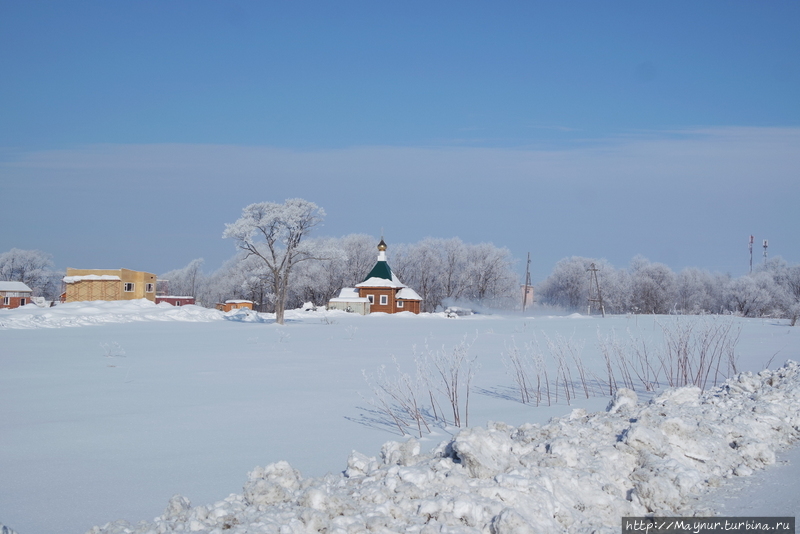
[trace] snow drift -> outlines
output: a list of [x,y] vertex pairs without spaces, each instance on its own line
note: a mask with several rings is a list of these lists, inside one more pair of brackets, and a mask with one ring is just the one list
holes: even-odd
[[32,304],[12,310],[7,310],[0,314],[0,329],[20,329],[73,327],[115,323],[121,323],[145,321],[165,321],[206,322],[224,319],[224,314],[218,310],[205,308],[195,305],[175,306],[165,303],[156,304],[146,299],[125,301],[99,301],[64,303],[50,308],[41,308]]
[[353,451],[342,474],[306,479],[285,461],[257,468],[248,474],[241,496],[234,494],[215,504],[193,507],[185,497],[174,495],[161,517],[134,526],[122,520],[89,530],[91,534],[165,533],[169,532],[298,534],[302,533],[443,532],[503,534],[537,532],[619,532],[621,516],[655,515],[713,515],[712,511],[692,507],[693,497],[719,485],[726,477],[745,476],[775,461],[775,452],[800,437],[800,365],[791,361],[778,370],[739,374],[714,390],[704,393],[694,386],[667,390],[647,403],[639,403],[633,391],[620,389],[604,412],[588,414],[580,408],[545,425],[527,424],[516,428],[500,422],[463,430],[427,454],[416,440],[385,443],[378,458]]

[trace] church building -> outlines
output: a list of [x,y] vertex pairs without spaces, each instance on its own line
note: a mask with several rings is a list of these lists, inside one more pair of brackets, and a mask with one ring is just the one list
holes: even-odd
[[354,288],[343,288],[339,297],[331,300],[329,308],[340,309],[358,310],[362,313],[382,312],[387,313],[411,312],[416,314],[420,314],[422,298],[412,289],[402,283],[392,271],[386,259],[386,252],[387,246],[382,238],[378,246],[378,261],[363,281]]

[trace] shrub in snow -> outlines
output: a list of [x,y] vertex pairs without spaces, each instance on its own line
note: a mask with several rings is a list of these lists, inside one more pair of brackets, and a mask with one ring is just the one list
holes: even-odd
[[388,376],[385,365],[380,367],[376,376],[372,376],[363,371],[364,377],[373,392],[373,398],[366,400],[382,418],[381,423],[388,426],[396,426],[402,435],[414,429],[421,438],[424,432],[431,432],[431,425],[463,427],[468,426],[470,390],[476,368],[476,357],[470,358],[468,354],[471,344],[465,339],[450,351],[443,349],[434,352],[426,346],[426,352],[415,359],[416,365],[415,377],[403,372],[394,356],[395,373]]
[[173,497],[163,517],[134,526],[121,521],[92,529],[91,534],[140,534],[186,532],[255,534],[405,532],[422,533],[447,532],[497,534],[537,532],[618,532],[621,516],[661,515],[710,515],[692,504],[692,497],[719,484],[723,478],[744,475],[775,462],[775,451],[800,437],[800,366],[792,361],[775,371],[739,374],[711,392],[692,386],[668,390],[644,405],[636,402],[635,392],[619,389],[606,412],[589,414],[580,409],[542,425],[527,424],[517,427],[495,422],[484,428],[466,428],[429,453],[422,453],[416,440],[386,443],[379,459],[353,451],[342,474],[304,480],[286,461],[251,471],[242,495],[233,495],[213,505],[190,508],[184,498]]

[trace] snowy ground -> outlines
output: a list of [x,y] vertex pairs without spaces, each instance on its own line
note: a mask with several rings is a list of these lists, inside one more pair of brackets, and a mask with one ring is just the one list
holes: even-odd
[[[463,532],[493,524],[498,532],[523,522],[547,529],[601,526],[622,512],[640,513],[647,506],[686,512],[706,509],[729,515],[800,515],[797,449],[778,454],[777,463],[759,472],[797,432],[800,401],[796,368],[740,380],[744,387],[704,400],[688,389],[646,406],[652,395],[638,390],[640,405],[604,413],[609,398],[597,396],[537,407],[519,403],[503,357],[512,346],[559,336],[583,342],[582,359],[589,370],[603,374],[597,336],[632,334],[656,347],[661,323],[673,317],[477,316],[448,319],[438,315],[356,316],[341,313],[289,312],[286,326],[275,325],[268,316],[224,314],[195,307],[158,306],[142,302],[90,303],[0,311],[0,522],[22,534],[80,533],[119,519],[134,523],[162,516],[174,493],[192,501],[190,511],[175,499],[160,524],[199,531],[272,532],[270,524],[297,516],[296,530],[343,526],[352,531],[418,524],[423,517],[430,526],[455,520]],[[371,393],[361,371],[373,372],[396,357],[403,370],[412,371],[415,350],[452,348],[467,338],[477,364],[470,410],[470,431],[453,436],[455,429],[438,428],[421,439],[419,453],[383,443],[407,440],[365,408]],[[800,330],[781,321],[730,319],[740,331],[738,347],[740,370],[778,369],[787,359],[800,360]],[[356,519],[350,526],[329,523],[342,510]],[[635,463],[643,446],[655,456],[645,466]],[[587,482],[578,487],[558,486],[571,479]],[[716,449],[727,440],[738,441],[740,447]],[[578,495],[569,506],[558,494]],[[640,498],[626,494],[636,481]],[[520,506],[498,507],[497,497]],[[707,494],[707,480],[722,487]],[[542,427],[553,416],[568,417]],[[697,427],[718,431],[698,435]]]

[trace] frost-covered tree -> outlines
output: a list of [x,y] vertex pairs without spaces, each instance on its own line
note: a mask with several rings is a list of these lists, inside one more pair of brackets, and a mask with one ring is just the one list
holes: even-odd
[[557,263],[552,274],[538,286],[539,299],[543,303],[562,307],[568,310],[584,309],[588,292],[588,279],[585,270],[592,261],[600,268],[598,275],[606,310],[611,313],[678,313],[689,314],[712,313],[731,313],[752,317],[766,316],[786,317],[795,325],[800,317],[800,265],[790,266],[779,257],[772,258],[752,274],[733,279],[728,275],[692,268],[685,269],[676,276],[666,265],[651,262],[642,256],[637,256],[632,261],[629,269],[614,269],[607,262],[578,257],[566,258]]
[[466,276],[468,284],[468,298],[483,303],[499,304],[503,301],[516,298],[519,291],[518,277],[513,270],[513,261],[510,251],[506,248],[499,248],[490,243],[483,243],[470,246],[467,252],[467,263]]
[[440,281],[442,270],[441,259],[437,245],[437,240],[429,238],[413,245],[401,245],[396,248],[392,263],[396,274],[406,285],[413,287],[423,300],[423,311],[433,311],[441,304],[442,296]]
[[439,247],[442,257],[442,276],[441,287],[444,301],[456,301],[462,298],[466,290],[467,282],[467,271],[468,259],[466,255],[466,246],[459,238],[451,238],[453,239],[441,240]]
[[557,262],[550,276],[538,286],[537,292],[541,303],[562,307],[570,311],[585,309],[588,300],[589,284],[587,269],[595,260],[578,256],[568,257]]
[[660,314],[669,313],[675,304],[675,275],[669,267],[660,263],[653,263],[641,256],[637,256],[632,260],[631,269],[631,306],[634,311],[641,313],[649,313]]
[[725,309],[723,295],[726,287],[730,282],[730,276],[719,274],[713,274],[707,271],[696,268],[686,268],[676,275],[675,294],[677,309],[682,314],[717,313]]
[[755,277],[769,277],[773,283],[769,284],[766,280],[757,278],[757,283],[771,294],[770,313],[789,318],[793,327],[797,322],[800,311],[800,265],[789,266],[787,262],[778,256],[772,258],[762,266],[757,269]]
[[589,297],[589,268],[593,263],[598,270],[597,274],[605,311],[609,313],[624,313],[628,311],[630,298],[630,275],[624,270],[614,269],[606,260],[575,256],[559,260],[550,276],[537,287],[538,298],[541,303],[563,308],[569,311],[586,311]]
[[596,267],[599,268],[598,274],[599,284],[602,294],[605,310],[608,313],[626,313],[630,310],[631,292],[631,277],[629,272],[624,269],[616,269],[605,260],[600,260],[595,262]]
[[227,261],[218,269],[205,278],[199,287],[197,298],[203,305],[209,307],[229,299],[244,299],[253,301],[259,311],[266,311],[267,304],[271,308],[272,300],[263,287],[271,287],[268,281],[258,279],[264,275],[265,268],[258,258],[247,258],[244,252],[239,251],[235,256]]
[[159,278],[168,282],[168,289],[171,295],[191,296],[197,298],[205,279],[202,269],[204,261],[201,257],[193,260],[183,268],[170,271],[161,275]]
[[727,309],[746,317],[758,317],[763,315],[771,306],[773,299],[772,291],[774,283],[769,275],[763,272],[748,275],[732,280],[726,291]]
[[419,243],[393,246],[393,253],[390,262],[395,273],[406,284],[415,289],[423,299],[423,310],[431,312],[453,302],[468,301],[478,304],[502,307],[515,304],[519,288],[517,275],[513,268],[513,261],[509,249],[497,247],[490,243],[466,244],[457,238],[447,239],[427,238]]
[[323,305],[336,296],[341,288],[346,286],[345,281],[347,277],[348,258],[344,239],[334,238],[321,238],[310,240],[307,244],[315,253],[318,258],[324,258],[317,261],[304,262],[298,265],[290,283],[288,305],[294,307],[310,301],[317,305]]
[[227,225],[222,237],[234,239],[238,248],[245,252],[246,256],[260,258],[269,273],[272,285],[272,292],[275,296],[275,306],[276,322],[283,325],[291,274],[296,264],[313,259],[318,259],[302,241],[322,220],[325,214],[323,209],[314,203],[302,199],[296,198],[286,200],[283,204],[264,202],[249,205],[243,209],[242,216],[235,222]]
[[25,250],[14,248],[7,252],[0,254],[0,280],[22,282],[32,289],[36,295],[51,296],[55,289],[52,256],[39,250]]
[[371,270],[375,263],[375,249],[377,241],[375,237],[364,234],[349,234],[337,240],[339,246],[344,257],[341,266],[343,271],[342,287],[353,287],[364,280],[365,275]]
[[800,316],[800,264],[787,268],[784,280],[784,287],[786,294],[786,315],[790,318],[792,326],[795,326]]

